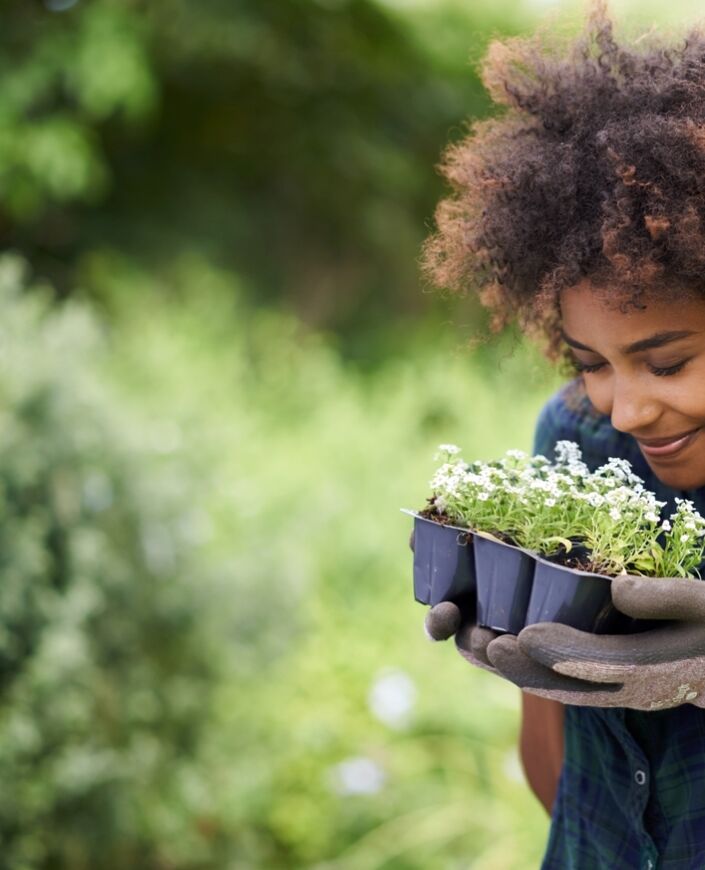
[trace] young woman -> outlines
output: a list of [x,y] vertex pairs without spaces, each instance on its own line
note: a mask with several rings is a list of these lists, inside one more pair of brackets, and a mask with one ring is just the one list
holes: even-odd
[[[503,114],[477,125],[447,153],[443,171],[454,190],[437,211],[437,231],[427,244],[424,262],[434,283],[460,291],[477,287],[499,327],[515,318],[526,332],[543,335],[550,355],[570,361],[578,376],[547,403],[538,422],[535,449],[548,456],[559,438],[577,441],[592,468],[615,456],[627,458],[660,499],[690,498],[702,513],[705,509],[705,33],[698,30],[667,48],[648,36],[629,45],[618,42],[603,3],[595,4],[583,36],[567,46],[543,38],[492,45],[484,67],[484,81]],[[457,609],[446,603],[431,610],[426,622],[430,634],[438,639],[454,634],[458,650],[470,662],[511,680],[523,689],[522,757],[530,784],[553,817],[544,869],[705,868],[705,582],[621,577],[612,583],[614,605],[631,616],[662,621],[645,633],[618,637],[589,635],[557,624],[532,625],[513,638],[459,622]]]

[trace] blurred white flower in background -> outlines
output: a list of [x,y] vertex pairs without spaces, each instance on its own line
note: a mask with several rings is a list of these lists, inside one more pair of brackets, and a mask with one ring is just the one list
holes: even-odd
[[410,722],[416,702],[417,692],[414,682],[406,672],[398,669],[385,669],[379,673],[373,682],[368,695],[368,704],[371,711],[376,718],[384,724],[391,728],[398,729],[406,727]]
[[330,769],[330,782],[332,790],[341,796],[358,795],[370,795],[378,793],[384,785],[387,777],[385,772],[379,764],[369,757],[358,756],[345,759]]

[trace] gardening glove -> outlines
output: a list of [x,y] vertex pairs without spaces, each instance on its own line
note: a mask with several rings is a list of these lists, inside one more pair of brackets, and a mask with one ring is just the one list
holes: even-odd
[[445,640],[454,635],[456,648],[463,658],[470,663],[493,673],[497,673],[487,655],[487,648],[490,643],[499,637],[498,633],[476,625],[473,617],[462,617],[461,612],[457,605],[451,602],[445,601],[430,608],[425,617],[424,628],[426,634],[429,639],[435,641]]
[[517,636],[503,635],[491,640],[485,651],[488,659],[498,672],[526,692],[571,705],[599,707],[624,707],[641,710],[660,710],[688,703],[705,708],[705,582],[692,579],[619,576],[611,581],[612,600],[617,609],[636,619],[665,620],[663,625],[640,633],[627,635],[599,635],[583,632],[558,623],[540,623],[526,627]]

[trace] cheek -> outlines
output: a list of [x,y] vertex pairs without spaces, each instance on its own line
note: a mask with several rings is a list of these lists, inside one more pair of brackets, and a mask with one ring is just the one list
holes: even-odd
[[599,412],[608,416],[612,413],[612,397],[613,393],[612,378],[610,374],[605,374],[600,377],[584,377],[583,380],[588,398],[595,409]]
[[[642,374],[634,383],[634,389],[642,399],[647,398],[660,406],[661,411],[672,417],[685,421],[705,422],[705,359],[693,363],[682,373],[673,377],[648,375]],[[583,378],[587,395],[595,409],[602,414],[611,415],[614,396],[614,375],[611,371],[598,376],[588,376]]]
[[705,418],[705,394],[697,390],[683,390],[679,389],[666,391],[659,396],[662,407],[669,410],[672,414],[677,415],[684,420],[696,421],[701,423]]
[[682,418],[702,423],[705,418],[705,359],[694,360],[680,374],[670,377],[666,376],[654,378],[653,393],[662,406]]

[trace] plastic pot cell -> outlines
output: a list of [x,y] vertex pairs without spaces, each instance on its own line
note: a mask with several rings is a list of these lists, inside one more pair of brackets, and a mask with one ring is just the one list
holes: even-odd
[[435,605],[443,601],[464,602],[471,598],[475,591],[475,575],[472,554],[472,537],[468,530],[437,523],[414,514],[414,562],[413,573],[415,598],[419,603]]
[[534,573],[534,557],[528,552],[520,548],[478,535],[474,535],[474,552],[477,583],[477,624],[501,632],[516,634],[524,627],[527,608],[531,593]]
[[581,630],[598,634],[608,634],[630,633],[647,627],[621,613],[613,606],[611,598],[611,577],[575,569],[537,558],[533,585],[526,618],[526,625],[542,622],[555,622],[565,624]]

